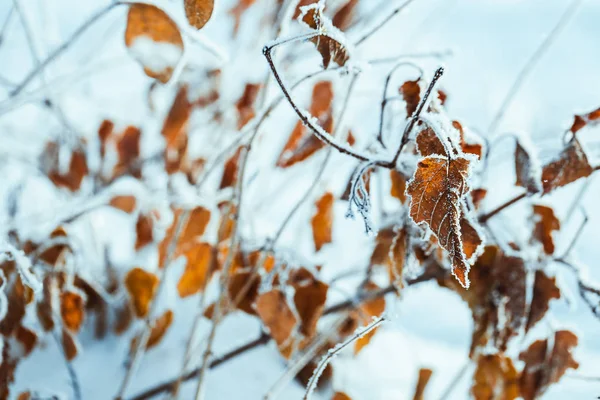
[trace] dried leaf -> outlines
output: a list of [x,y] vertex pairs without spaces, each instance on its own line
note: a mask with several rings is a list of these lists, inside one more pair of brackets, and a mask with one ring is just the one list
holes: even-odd
[[374,336],[376,332],[378,329],[378,327],[373,329],[357,339],[354,344],[354,354],[356,355],[364,349],[364,347],[368,345]]
[[351,24],[355,17],[356,13],[355,9],[358,4],[358,0],[348,0],[335,14],[332,19],[332,22],[335,27],[343,31],[345,31]]
[[536,175],[537,169],[533,167],[533,161],[530,155],[524,147],[517,141],[515,151],[515,157],[516,185],[525,188],[530,193],[538,193],[541,189],[541,184],[540,177]]
[[531,344],[527,350],[520,354],[519,359],[525,362],[525,366],[521,374],[520,381],[521,395],[524,400],[533,400],[540,397],[546,390],[550,384],[558,382],[569,368],[576,369],[580,366],[572,357],[571,351],[578,343],[578,339],[576,335],[569,331],[564,330],[555,332],[552,351],[548,350],[549,340],[538,340]]
[[[476,155],[478,159],[481,159],[482,153],[483,148],[481,143],[475,142],[469,142],[464,130],[461,124],[457,121],[452,121],[453,127],[459,131],[460,135],[460,143],[462,151],[467,154],[471,154]],[[471,132],[471,136],[473,135]]]
[[131,195],[123,195],[119,196],[116,196],[111,199],[109,203],[110,206],[130,214],[134,212],[136,207],[136,197]]
[[392,169],[390,172],[391,184],[391,195],[399,200],[403,205],[406,201],[406,180],[403,175],[403,174],[396,170]]
[[333,208],[334,197],[331,192],[326,192],[316,203],[317,210],[312,219],[311,222],[313,233],[313,237],[316,251],[320,251],[320,250],[324,244],[331,243],[332,239]]
[[331,399],[332,400],[353,400],[348,395],[343,392],[335,392]]
[[471,263],[480,255],[483,250],[484,243],[477,228],[473,224],[473,223],[463,216],[460,221],[460,226],[462,238],[463,252],[468,262]]
[[324,68],[327,69],[332,61],[341,67],[344,66],[350,57],[347,48],[341,42],[331,35],[340,35],[340,32],[327,32],[323,25],[322,21],[326,18],[323,12],[323,6],[319,2],[316,6],[302,9],[301,17],[303,22],[320,33],[319,35],[309,40],[314,43],[322,58]]
[[64,187],[74,192],[79,189],[84,178],[89,173],[86,156],[83,150],[77,149],[72,152],[69,164],[69,169],[64,173],[59,170],[58,152],[59,151],[57,143],[48,143],[42,156],[42,163],[47,171],[49,179],[58,187]]
[[300,328],[300,332],[307,337],[311,337],[316,333],[318,321],[322,315],[327,297],[328,285],[320,281],[313,279],[307,284],[295,286],[294,303],[301,321]]
[[205,24],[209,21],[213,12],[214,6],[214,0],[184,0],[185,13],[189,23],[197,29],[203,28]]
[[188,98],[188,88],[186,84],[180,87],[167,116],[164,122],[161,133],[166,142],[166,151],[177,151],[182,147],[184,140],[187,144],[187,134],[186,129],[192,110],[192,105]]
[[76,340],[72,335],[72,334],[65,329],[62,329],[62,341],[63,349],[65,357],[68,361],[72,361],[76,357],[78,353],[78,344]]
[[127,331],[133,319],[133,315],[132,308],[128,302],[116,308],[115,313],[115,321],[114,325],[113,330],[115,334],[120,335]]
[[581,129],[589,124],[591,124],[594,126],[600,123],[600,108],[599,108],[591,112],[583,115],[575,115],[573,123],[570,130],[574,135]]
[[420,154],[424,157],[435,155],[447,155],[446,152],[445,147],[436,134],[431,128],[427,127],[419,132],[416,138],[417,147]]
[[185,269],[177,285],[177,289],[180,297],[187,297],[199,292],[205,287],[206,282],[209,277],[209,268],[211,264],[212,254],[212,246],[207,243],[202,243],[194,246],[185,253],[187,261]]
[[22,347],[23,352],[23,356],[27,356],[32,352],[35,347],[37,343],[37,337],[36,333],[29,329],[21,325],[19,325],[14,334],[16,339]]
[[54,294],[57,290],[56,282],[49,273],[43,280],[43,296],[41,300],[36,303],[36,311],[38,320],[45,331],[51,331],[54,327],[54,313],[53,308],[54,298]]
[[561,187],[592,174],[593,170],[589,163],[586,155],[578,141],[574,139],[569,144],[560,154],[558,158],[543,166],[542,173],[542,179],[543,193],[545,194],[559,187]]
[[402,286],[403,273],[407,252],[408,236],[405,229],[398,229],[390,247],[388,256],[390,260],[389,267],[390,277],[390,281],[396,284],[398,288]]
[[261,88],[263,86],[260,84],[256,84],[248,83],[245,87],[244,91],[242,95],[236,104],[236,108],[238,112],[238,130],[241,130],[255,115],[255,111],[254,106]]
[[256,301],[256,311],[266,327],[268,328],[271,335],[278,345],[281,346],[289,339],[297,322],[296,318],[293,313],[288,304],[284,293],[277,289],[266,292],[259,295]]
[[519,396],[518,374],[511,359],[500,354],[490,354],[488,355],[480,355],[477,362],[477,366],[474,376],[474,382],[471,391],[475,400],[516,400]]
[[32,395],[30,391],[24,391],[26,392],[22,392],[17,396],[17,400],[32,400]]
[[78,332],[83,322],[84,316],[84,301],[81,295],[75,292],[66,291],[61,293],[60,298],[60,311],[64,326],[73,332]]
[[147,214],[139,214],[136,224],[136,238],[135,249],[139,250],[153,241],[153,219],[151,215]]
[[171,77],[173,72],[183,53],[184,44],[178,27],[165,12],[155,6],[141,3],[135,3],[130,6],[128,14],[125,36],[125,43],[132,55],[144,68],[144,72],[149,76],[165,84]]
[[253,306],[256,300],[261,281],[259,273],[253,273],[251,268],[244,270],[236,270],[231,276],[229,280],[228,292],[230,301],[234,307],[251,315],[256,315],[256,312]]
[[238,178],[239,168],[239,163],[242,151],[244,148],[244,146],[240,146],[237,150],[225,163],[222,178],[220,185],[220,189],[222,189],[235,186]]
[[134,165],[140,155],[140,146],[141,130],[133,126],[128,126],[120,136],[117,141],[118,163],[115,169],[115,175],[122,170],[131,170],[134,176],[139,174],[138,167]]
[[440,245],[449,252],[452,264],[452,272],[464,288],[469,288],[468,274],[470,267],[464,254],[460,228],[460,214],[461,200],[468,190],[466,181],[469,171],[469,161],[465,158],[460,157],[453,159],[437,156],[427,156],[419,161],[413,179],[408,183],[407,192],[411,197],[410,206],[410,215],[416,224],[424,224],[430,228],[437,238]]
[[109,138],[112,136],[114,128],[114,123],[109,120],[103,120],[98,130],[98,136],[100,144],[100,152],[101,158],[104,158],[106,150],[106,146]]
[[[173,313],[171,310],[167,310],[159,317],[155,320],[152,326],[148,340],[146,344],[146,349],[150,349],[158,345],[166,333],[168,329],[171,325],[173,320]],[[137,346],[137,341],[140,339],[136,336],[132,341],[131,349],[138,347]]]
[[407,118],[409,118],[414,114],[421,99],[420,94],[421,89],[419,85],[419,79],[414,81],[407,81],[400,87],[399,91],[405,101],[406,105]]
[[149,310],[149,305],[153,298],[158,285],[159,281],[157,276],[138,267],[136,267],[128,272],[125,278],[125,285],[132,300],[134,311],[137,317],[141,318],[146,316]]
[[419,375],[417,384],[413,398],[413,400],[424,400],[424,393],[432,374],[432,369],[422,368],[419,371]]
[[554,253],[555,247],[552,232],[560,229],[560,222],[554,214],[554,210],[550,207],[542,205],[533,205],[534,220],[535,224],[533,235],[533,239],[541,243],[546,254],[550,255]]
[[556,278],[550,278],[541,270],[537,270],[535,273],[535,278],[533,288],[533,293],[526,325],[526,332],[533,327],[536,323],[542,319],[548,310],[550,300],[554,299],[558,299],[561,297],[561,293],[556,284]]

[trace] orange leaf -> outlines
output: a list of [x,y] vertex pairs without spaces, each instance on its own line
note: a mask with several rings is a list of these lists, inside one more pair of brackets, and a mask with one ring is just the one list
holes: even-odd
[[62,341],[63,349],[66,359],[69,361],[73,360],[77,356],[78,352],[78,344],[76,340],[71,333],[64,329],[62,331]]
[[177,289],[180,297],[185,297],[190,296],[201,291],[205,286],[210,273],[209,269],[211,264],[212,256],[212,246],[207,243],[201,243],[192,247],[184,254],[187,260],[185,269],[177,285]]
[[320,32],[320,35],[310,39],[310,41],[314,43],[322,58],[324,68],[327,69],[332,61],[342,67],[345,65],[349,58],[349,54],[346,47],[339,41],[324,31],[323,22],[326,18],[323,12],[323,7],[322,3],[317,3],[316,5],[311,7],[302,9],[302,21],[310,27]]
[[391,186],[391,195],[399,200],[403,205],[406,201],[406,192],[405,194],[406,186],[406,181],[402,173],[396,170],[390,170],[390,176],[392,185]]
[[587,125],[591,123],[595,125],[596,124],[600,123],[600,108],[599,108],[591,112],[583,115],[575,115],[573,123],[570,130],[574,135],[581,129]]
[[256,311],[266,327],[269,329],[271,335],[279,346],[283,345],[290,337],[297,321],[287,302],[285,294],[276,288],[270,291],[260,294],[256,301]]
[[133,303],[134,311],[137,317],[141,318],[146,316],[149,310],[149,305],[153,298],[158,285],[158,278],[157,276],[138,267],[136,267],[128,272],[125,278],[125,285]]
[[331,399],[332,400],[352,400],[348,395],[342,392],[335,392]]
[[313,237],[315,245],[316,251],[320,250],[324,244],[330,243],[332,240],[332,229],[333,207],[334,198],[332,192],[326,192],[316,203],[317,212],[314,215],[311,221],[313,233]]
[[421,98],[420,93],[421,89],[419,85],[419,79],[414,81],[407,81],[401,86],[399,90],[406,104],[407,118],[410,118],[416,110]]
[[68,292],[62,292],[60,296],[61,304],[61,316],[65,327],[74,332],[78,332],[84,319],[84,300],[78,293],[66,291]]
[[322,315],[327,297],[328,285],[313,278],[308,284],[298,285],[295,288],[294,303],[301,321],[300,332],[307,337],[311,337],[316,333],[318,321]]
[[556,217],[552,208],[544,205],[533,205],[533,209],[535,225],[533,235],[533,239],[534,239],[543,244],[544,252],[549,255],[553,254],[555,249],[554,241],[552,236],[552,232],[560,229],[560,222]]
[[569,144],[560,154],[557,159],[543,166],[542,173],[542,179],[543,193],[545,194],[559,187],[564,186],[577,180],[589,176],[593,171],[588,161],[587,157],[578,141],[574,139]]
[[550,300],[554,299],[558,299],[561,297],[561,293],[556,284],[556,278],[550,278],[541,270],[536,270],[531,303],[529,309],[529,314],[527,318],[526,332],[534,326],[537,322],[541,320],[548,310]]
[[488,355],[480,355],[478,359],[474,377],[474,382],[471,391],[475,400],[513,400],[519,397],[518,374],[511,359],[505,356],[498,354],[490,354]]
[[172,323],[173,319],[173,313],[171,310],[167,310],[159,317],[154,321],[146,346],[146,349],[150,349],[160,343],[165,334]]
[[248,83],[245,87],[244,91],[242,95],[236,104],[236,106],[238,113],[238,130],[241,130],[255,115],[254,105],[257,99],[260,90],[262,86],[261,84],[256,84]]
[[422,368],[419,371],[419,375],[418,380],[413,398],[413,400],[424,400],[424,393],[432,374],[432,369]]
[[233,187],[236,183],[238,178],[240,157],[244,146],[240,146],[234,154],[226,161],[223,172],[222,179],[220,185],[220,190],[228,187]]
[[89,172],[85,153],[81,150],[75,150],[72,152],[68,170],[64,174],[58,170],[58,146],[54,143],[49,143],[46,147],[44,157],[48,160],[44,162],[50,164],[47,168],[49,169],[48,176],[53,183],[58,187],[64,187],[74,192],[79,189],[84,177],[88,175]]
[[475,142],[469,142],[466,137],[465,132],[461,124],[457,120],[452,122],[453,127],[459,131],[460,135],[460,140],[461,148],[464,153],[476,155],[478,159],[481,159],[482,153],[482,144]]
[[128,126],[120,136],[117,143],[117,148],[119,160],[115,170],[132,167],[132,165],[138,158],[140,154],[140,145],[141,131],[136,127],[132,126]]
[[444,146],[436,134],[431,128],[427,127],[420,132],[417,136],[416,141],[419,153],[425,157],[433,155],[446,155],[446,151]]
[[335,27],[343,31],[347,29],[351,24],[354,18],[356,13],[355,9],[358,3],[358,0],[348,0],[335,14],[332,19],[332,22]]
[[211,17],[214,7],[214,0],[184,0],[185,13],[189,23],[197,29],[201,29],[208,22]]
[[128,14],[125,36],[125,42],[133,56],[144,68],[145,73],[165,84],[171,77],[174,69],[183,54],[183,41],[178,27],[165,12],[155,6],[139,3],[135,3],[130,6]]
[[136,224],[136,238],[135,249],[138,250],[142,248],[153,241],[153,218],[149,215],[139,214]]
[[135,210],[136,206],[136,197],[129,195],[124,195],[120,196],[116,196],[111,199],[109,205],[120,210],[130,214]]
[[256,315],[256,311],[254,310],[253,306],[257,296],[260,284],[260,275],[257,273],[252,273],[251,269],[241,270],[237,270],[231,276],[229,280],[228,293],[232,306],[251,315]]
[[100,143],[100,154],[102,158],[104,158],[106,149],[106,145],[108,141],[113,132],[114,128],[114,123],[108,120],[104,120],[101,124],[98,130],[98,136]]
[[379,328],[375,328],[373,329],[357,339],[354,344],[354,354],[356,355],[367,345],[368,345],[378,329]]
[[167,151],[171,151],[180,149],[182,142],[187,140],[186,133],[186,127],[192,111],[192,105],[188,98],[188,89],[187,85],[180,86],[180,88],[176,96],[165,120],[161,133],[166,142]]
[[462,249],[465,256],[468,262],[473,262],[483,249],[483,241],[480,236],[480,234],[476,227],[468,219],[463,216],[460,220],[460,226],[462,238]]

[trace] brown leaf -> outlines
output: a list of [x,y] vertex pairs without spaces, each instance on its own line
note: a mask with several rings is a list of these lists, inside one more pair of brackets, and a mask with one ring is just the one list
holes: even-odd
[[446,155],[446,151],[443,144],[435,133],[431,128],[427,127],[419,132],[416,138],[417,147],[420,154],[424,157],[435,155]]
[[153,298],[159,282],[157,276],[138,267],[136,267],[128,272],[125,278],[125,286],[132,300],[134,311],[137,317],[141,318],[146,316],[149,310],[149,305]]
[[339,8],[333,17],[332,22],[335,27],[343,31],[347,29],[351,24],[355,17],[356,13],[355,9],[358,4],[358,0],[348,0],[343,6]]
[[478,359],[472,386],[471,391],[475,400],[516,400],[519,396],[518,374],[511,359],[500,354],[491,354],[487,355],[481,354]]
[[54,313],[53,309],[54,297],[57,290],[56,282],[50,273],[43,279],[43,296],[41,300],[36,303],[36,311],[38,320],[45,331],[51,331],[54,327]]
[[297,322],[296,318],[293,313],[288,304],[284,293],[276,288],[270,291],[260,294],[256,301],[256,311],[266,327],[268,328],[271,335],[278,345],[281,346],[289,339]]
[[432,369],[422,368],[419,371],[419,375],[417,384],[413,398],[413,400],[424,400],[424,393],[432,374]]
[[460,143],[462,151],[467,154],[471,154],[476,155],[478,159],[481,159],[483,149],[481,144],[477,142],[469,142],[462,126],[458,121],[452,121],[453,127],[459,131],[460,135]]
[[589,124],[593,124],[594,126],[600,122],[600,108],[599,108],[591,112],[583,115],[575,115],[573,123],[570,130],[574,135],[581,129]]
[[187,85],[180,86],[180,88],[172,104],[168,114],[164,122],[161,133],[166,142],[166,151],[178,151],[182,146],[184,141],[187,141],[187,134],[186,129],[192,110],[192,105],[188,98],[188,89]]
[[318,252],[324,244],[331,243],[332,239],[333,208],[334,197],[331,192],[326,192],[316,203],[316,212],[313,216],[311,222],[313,233],[313,237],[316,251]]
[[133,315],[132,308],[128,302],[125,303],[115,309],[115,320],[113,330],[115,334],[120,335],[127,331],[133,319]]
[[403,205],[406,201],[406,180],[403,175],[403,174],[393,168],[390,172],[391,183],[391,195],[399,200]]
[[17,400],[32,400],[32,395],[30,391],[24,391],[26,392],[22,392],[17,396]]
[[462,246],[463,252],[468,262],[473,262],[483,249],[483,241],[480,236],[479,232],[472,222],[463,216],[460,220],[460,225],[462,240],[463,248]]
[[100,144],[100,152],[101,158],[104,158],[106,150],[106,146],[109,138],[112,136],[114,128],[114,123],[109,120],[103,120],[98,130],[98,136]]
[[66,291],[61,293],[60,298],[60,311],[64,326],[73,332],[78,332],[84,319],[84,301],[81,295],[75,292]]
[[240,146],[237,150],[225,163],[222,178],[220,185],[220,189],[222,189],[235,186],[238,178],[239,170],[239,163],[242,152],[245,146]]
[[473,204],[476,209],[479,208],[482,202],[485,198],[487,194],[487,189],[478,188],[476,189],[472,189],[470,192],[471,197]]
[[[187,251],[190,246],[195,246],[201,239],[210,220],[211,211],[203,207],[199,206],[190,211],[188,220],[185,226],[177,240],[176,254],[178,255]],[[171,240],[173,232],[169,231],[170,235],[166,235],[165,239]],[[178,223],[175,219],[173,223]]]
[[123,195],[119,196],[116,196],[111,199],[109,203],[110,206],[130,214],[134,212],[136,207],[136,197],[131,195]]
[[390,281],[395,283],[398,288],[402,285],[403,271],[407,254],[408,237],[405,229],[398,229],[395,236],[392,241],[388,256],[391,262],[389,263]]
[[323,9],[320,3],[315,7],[303,10],[302,21],[310,27],[320,32],[318,36],[311,38],[310,41],[314,43],[322,58],[324,68],[327,69],[332,61],[342,67],[345,65],[349,58],[349,54],[345,46],[325,31],[321,22],[326,18],[323,13]]
[[79,189],[84,178],[89,173],[86,156],[83,150],[78,149],[73,151],[70,159],[68,171],[63,173],[59,171],[58,160],[58,145],[55,143],[48,143],[45,150],[45,154],[42,156],[45,167],[48,171],[48,176],[53,183],[58,187],[64,187],[74,192]]
[[183,298],[199,292],[205,287],[206,282],[209,277],[209,268],[211,264],[212,254],[212,246],[207,243],[200,243],[189,249],[185,254],[187,261],[185,269],[177,285],[179,296]]
[[559,187],[564,186],[577,180],[591,175],[593,169],[589,163],[586,155],[578,141],[574,139],[569,144],[560,154],[558,158],[543,166],[542,173],[542,179],[543,193],[545,194]]
[[260,84],[256,84],[248,83],[245,87],[244,91],[242,95],[236,104],[236,106],[238,113],[238,130],[241,130],[255,115],[255,111],[254,106],[261,88],[263,86]]
[[420,94],[421,89],[419,85],[419,79],[414,81],[407,81],[400,87],[399,91],[405,101],[406,105],[407,118],[409,118],[414,114],[421,99]]
[[149,76],[165,84],[171,77],[173,72],[183,53],[184,44],[178,27],[165,12],[155,6],[139,3],[134,3],[129,8],[125,38],[125,43],[132,55],[144,68],[144,72]]
[[391,265],[390,254],[390,249],[392,245],[393,241],[396,236],[393,227],[387,227],[378,231],[375,243],[376,243],[373,251],[371,256],[370,263],[372,265]]
[[184,0],[185,13],[189,23],[197,29],[203,28],[205,24],[209,21],[213,12],[214,6],[214,0]]
[[78,344],[76,340],[72,335],[72,334],[65,329],[62,329],[62,341],[63,349],[65,356],[68,361],[72,361],[76,357],[78,353]]
[[515,151],[515,157],[516,185],[527,189],[529,193],[538,193],[541,189],[541,184],[540,177],[535,175],[536,169],[533,168],[531,156],[523,146],[517,141]]
[[378,329],[378,327],[371,330],[362,336],[357,339],[354,344],[354,354],[356,355],[364,349],[370,342]]
[[259,273],[252,273],[252,269],[247,269],[243,270],[236,270],[231,276],[229,280],[228,292],[229,298],[232,304],[236,308],[245,312],[251,315],[256,315],[256,312],[253,306],[256,300],[261,281]]
[[[171,325],[173,320],[173,313],[171,310],[167,310],[159,317],[154,321],[148,340],[146,344],[146,349],[150,349],[158,345],[166,333],[168,329]],[[137,347],[137,343],[138,337],[136,337],[132,340],[132,344],[131,348]],[[135,341],[136,346],[133,345]]]
[[136,224],[136,238],[135,249],[139,250],[153,241],[153,219],[151,215],[147,214],[139,214]]
[[320,281],[313,279],[307,284],[295,286],[294,303],[301,321],[300,328],[300,332],[307,337],[311,337],[316,333],[318,320],[322,316],[327,296],[328,289],[328,285]]
[[564,330],[555,332],[552,351],[548,351],[549,340],[538,340],[531,344],[527,350],[520,354],[519,359],[525,362],[525,366],[521,374],[520,382],[521,394],[524,400],[533,400],[540,397],[546,390],[550,384],[558,382],[569,368],[576,369],[580,366],[572,357],[571,351],[578,343],[578,339],[576,335],[569,331]]
[[541,270],[536,270],[532,298],[527,319],[526,332],[534,326],[539,321],[544,317],[549,308],[549,302],[553,299],[558,299],[561,297],[561,293],[556,284],[556,278],[550,278]]
[[343,392],[335,392],[331,399],[332,400],[353,400],[348,395]]
[[32,352],[35,347],[37,343],[37,337],[36,333],[29,329],[21,325],[19,325],[14,334],[16,339],[22,347],[23,351],[23,356],[27,356]]
[[452,264],[452,272],[463,287],[468,288],[469,284],[468,274],[470,267],[464,254],[460,228],[460,206],[461,200],[468,190],[466,180],[469,170],[469,161],[465,158],[448,159],[437,156],[429,156],[419,160],[413,179],[408,183],[407,192],[411,197],[410,206],[410,215],[416,224],[424,224],[429,227],[437,238],[440,245],[449,252]]
[[115,174],[124,169],[136,169],[134,176],[137,172],[137,168],[133,165],[139,157],[140,153],[140,146],[141,130],[133,126],[128,126],[120,136],[117,141],[118,163],[115,169]]
[[554,214],[554,210],[550,207],[542,205],[533,205],[534,220],[535,224],[533,235],[533,239],[543,244],[544,252],[549,255],[554,254],[555,247],[552,232],[560,229],[560,222]]

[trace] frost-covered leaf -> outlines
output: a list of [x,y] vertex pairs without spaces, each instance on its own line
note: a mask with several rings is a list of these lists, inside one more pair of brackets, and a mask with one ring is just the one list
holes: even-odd
[[209,276],[209,270],[211,265],[212,255],[212,246],[207,243],[201,243],[193,246],[187,250],[184,254],[186,258],[186,264],[185,269],[177,285],[177,289],[180,297],[187,297],[199,292],[203,289]]
[[300,332],[307,337],[311,337],[316,333],[317,323],[322,315],[327,297],[328,285],[316,279],[312,279],[307,283],[295,286],[294,303],[300,319]]
[[460,220],[460,226],[462,241],[462,245],[463,252],[468,262],[471,263],[480,255],[483,250],[484,243],[477,225],[463,215]]
[[541,191],[541,180],[539,168],[535,165],[535,161],[530,153],[522,144],[517,141],[515,151],[515,157],[516,185],[525,188],[530,193],[536,193]]
[[314,243],[316,251],[319,251],[326,243],[331,243],[332,239],[333,209],[334,197],[331,192],[326,192],[316,203],[316,212],[313,216],[311,222]]
[[256,301],[256,310],[260,318],[268,329],[271,335],[278,345],[281,346],[289,339],[297,322],[296,318],[287,302],[285,294],[277,288],[268,292],[263,293],[259,295]]
[[418,381],[417,382],[414,395],[412,400],[424,400],[425,398],[424,393],[428,383],[432,375],[433,370],[426,368],[421,368],[419,371]]
[[131,306],[128,301],[120,305],[115,308],[115,314],[113,330],[115,334],[120,335],[127,331],[127,330],[133,321],[133,311]]
[[479,138],[472,132],[466,131],[458,121],[452,121],[452,126],[459,131],[460,135],[460,144],[462,151],[466,154],[471,154],[475,155],[480,160],[482,156],[483,146]]
[[[572,349],[578,345],[578,337],[573,333],[566,330],[556,331],[552,341],[547,339],[543,340],[538,340],[531,344],[527,350],[520,354],[519,359],[526,364],[521,374],[520,381],[521,395],[524,400],[533,400],[539,398],[552,383],[557,383],[569,368],[576,369],[580,366],[572,357]],[[551,342],[552,349],[548,348]]]
[[134,2],[129,9],[125,34],[125,43],[133,57],[142,65],[146,74],[165,84],[171,77],[173,72],[183,53],[184,47],[183,41],[178,27],[166,13],[156,6]]
[[472,385],[471,392],[475,400],[516,400],[519,396],[519,388],[518,379],[519,375],[515,368],[511,359],[501,354],[491,354],[487,355],[481,354],[478,359]]
[[318,31],[319,35],[309,40],[314,43],[322,58],[324,68],[327,69],[332,61],[340,66],[344,66],[348,60],[350,56],[344,42],[343,33],[334,27],[330,19],[325,16],[323,11],[324,3],[318,2],[301,8],[301,13],[300,17],[303,22],[311,28]]
[[594,126],[600,123],[600,108],[597,109],[586,114],[580,115],[575,115],[573,123],[570,130],[574,135],[580,130],[586,126],[590,125]]
[[117,139],[118,164],[115,168],[114,176],[120,175],[123,171],[127,171],[132,175],[136,177],[140,177],[141,173],[138,166],[134,164],[138,159],[140,155],[140,146],[141,132],[139,128],[129,125]]
[[121,196],[116,196],[111,199],[109,203],[110,206],[130,214],[134,212],[136,207],[136,197],[131,195],[119,195]]
[[135,249],[139,250],[149,244],[153,241],[153,226],[154,224],[152,216],[148,214],[139,214],[136,224],[136,236]]
[[213,12],[214,6],[214,0],[184,0],[185,13],[189,23],[197,29],[203,28],[205,24],[209,21]]
[[406,104],[406,108],[407,118],[409,118],[414,114],[421,99],[420,95],[421,89],[419,83],[419,79],[414,81],[407,81],[401,85],[399,90]]
[[543,166],[542,173],[542,179],[543,193],[546,194],[559,187],[561,187],[592,174],[593,170],[589,163],[586,155],[578,141],[574,138],[565,149],[560,154],[556,159]]
[[453,159],[436,155],[431,155],[420,160],[412,180],[408,183],[407,192],[411,197],[410,206],[410,215],[416,224],[425,224],[436,236],[440,245],[449,252],[452,265],[452,272],[458,280],[465,288],[469,287],[468,273],[470,268],[464,253],[460,227],[461,211],[461,201],[468,189],[466,180],[469,173],[469,160],[462,157]]
[[529,308],[529,314],[527,318],[526,331],[529,331],[537,322],[541,320],[549,309],[549,304],[552,299],[558,299],[562,296],[560,290],[556,284],[556,277],[549,278],[543,270],[536,270],[532,298]]
[[125,278],[125,286],[130,296],[136,316],[140,318],[145,317],[149,310],[150,303],[158,286],[159,281],[157,276],[138,267],[136,267],[128,272]]
[[552,232],[560,230],[560,222],[554,213],[554,211],[551,207],[543,205],[535,204],[533,207],[533,219],[535,224],[532,239],[542,244],[545,253],[549,255],[554,254],[555,246]]
[[106,148],[109,138],[113,135],[114,127],[114,123],[109,120],[103,120],[98,130],[98,138],[100,145],[100,154],[101,158],[104,158],[106,153]]
[[66,291],[61,293],[60,298],[60,312],[64,326],[73,332],[78,332],[83,322],[85,313],[84,310],[84,300],[80,294],[72,291]]
[[36,333],[20,324],[19,327],[15,330],[14,335],[15,338],[20,345],[22,350],[22,355],[25,356],[29,355],[32,352],[36,345],[38,340]]
[[36,303],[36,314],[40,323],[40,324],[45,331],[51,331],[55,327],[53,305],[55,301],[56,294],[58,290],[55,279],[49,275],[44,278],[43,285],[42,299]]
[[82,149],[74,149],[70,155],[70,159],[68,165],[68,170],[62,171],[59,165],[59,144],[50,141],[46,146],[43,153],[39,159],[50,180],[58,187],[63,187],[68,189],[73,192],[79,189],[83,180],[89,174],[86,155]]
[[420,154],[424,157],[435,155],[447,155],[446,151],[444,146],[434,131],[429,127],[424,128],[426,129],[421,130],[418,134],[416,138],[417,147]]

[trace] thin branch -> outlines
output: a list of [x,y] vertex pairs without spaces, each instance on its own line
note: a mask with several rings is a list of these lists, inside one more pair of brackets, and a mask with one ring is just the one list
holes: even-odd
[[581,236],[585,227],[588,222],[589,221],[588,216],[584,209],[582,208],[581,210],[583,214],[584,218],[568,246],[565,251],[563,255],[559,258],[563,259],[567,259],[578,240]]
[[507,208],[527,197],[528,193],[525,192],[511,199],[500,205],[494,209],[479,217],[479,223],[484,224],[490,219]]
[[70,361],[68,359],[62,344],[62,340],[59,336],[58,332],[54,331],[53,330],[52,334],[60,351],[63,356],[69,377],[73,392],[73,398],[76,400],[82,400],[82,396],[81,387],[78,376]]
[[10,21],[13,15],[14,10],[14,6],[10,8],[6,18],[5,19],[1,27],[0,28],[0,44],[4,41],[4,36],[8,27]]
[[470,365],[470,360],[467,360],[464,364],[462,368],[457,372],[452,380],[445,389],[441,396],[440,396],[439,400],[445,400],[449,398],[449,397],[460,381],[464,376],[468,370]]
[[393,10],[390,14],[363,36],[355,43],[355,46],[359,46],[361,44],[377,32],[382,28],[393,18],[406,8],[410,4],[415,0],[407,0],[407,1]]
[[506,112],[511,105],[516,95],[537,64],[571,19],[580,5],[582,4],[583,0],[573,0],[562,15],[558,22],[549,34],[532,55],[517,76],[502,102],[500,107],[494,116],[487,130],[489,134],[494,134],[501,122]]
[[318,380],[329,363],[335,355],[352,343],[370,332],[379,326],[383,322],[385,321],[385,317],[382,316],[371,322],[369,325],[357,332],[340,345],[336,345],[332,350],[328,351],[318,365],[308,383],[305,394],[303,398],[305,400],[309,399],[317,384]]

